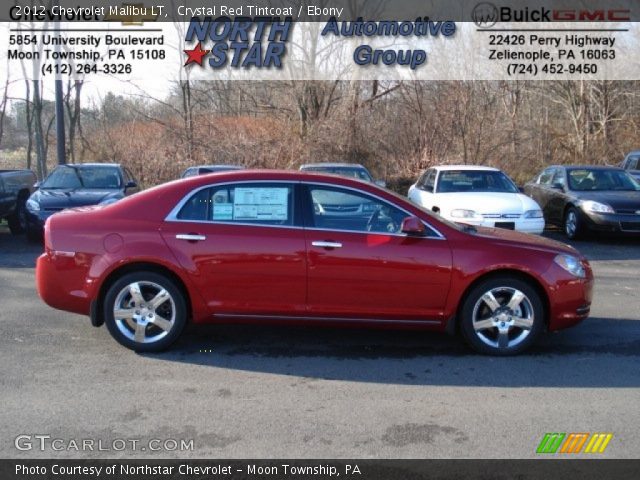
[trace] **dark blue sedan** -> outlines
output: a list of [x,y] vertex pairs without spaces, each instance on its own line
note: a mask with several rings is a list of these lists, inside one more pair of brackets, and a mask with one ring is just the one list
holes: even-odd
[[45,221],[51,215],[64,209],[85,206],[110,204],[138,191],[138,184],[128,169],[118,164],[84,163],[86,164],[71,164],[58,166],[47,176],[45,180],[37,185],[37,189],[27,201],[27,235],[30,240],[36,241],[41,238]]

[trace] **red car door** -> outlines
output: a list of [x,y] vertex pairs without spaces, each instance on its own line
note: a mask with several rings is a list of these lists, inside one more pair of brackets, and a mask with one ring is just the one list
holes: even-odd
[[186,201],[175,209],[162,227],[162,235],[182,266],[189,272],[195,285],[215,316],[288,315],[304,312],[306,307],[306,259],[304,231],[296,222],[297,211],[294,207],[295,183],[239,183],[205,188],[187,196]]
[[448,242],[432,230],[429,236],[415,237],[405,235],[400,232],[402,220],[409,214],[396,206],[358,191],[327,186],[309,184],[308,191],[310,224],[306,230],[306,243],[308,255],[308,298],[309,312],[315,316],[384,320],[442,321],[451,279],[452,257]]

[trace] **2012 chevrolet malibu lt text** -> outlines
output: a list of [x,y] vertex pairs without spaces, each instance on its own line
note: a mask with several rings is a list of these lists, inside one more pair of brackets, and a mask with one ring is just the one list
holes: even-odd
[[594,276],[587,260],[571,246],[519,232],[451,223],[389,191],[358,180],[314,173],[269,171],[235,171],[189,178],[155,187],[110,205],[72,209],[50,216],[45,227],[45,251],[37,261],[37,289],[44,302],[55,308],[90,316],[93,326],[105,324],[118,343],[137,351],[160,351],[175,343],[187,323],[247,323],[312,324],[424,329],[457,332],[479,353],[506,355],[525,351],[543,332],[571,327],[589,316]]

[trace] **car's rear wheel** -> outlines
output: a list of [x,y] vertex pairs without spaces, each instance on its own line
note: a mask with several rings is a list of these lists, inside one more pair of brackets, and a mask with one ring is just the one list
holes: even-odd
[[540,294],[526,281],[506,276],[501,276],[488,279],[475,286],[466,297],[461,309],[460,328],[467,343],[478,352],[493,355],[512,355],[522,352],[534,343],[544,328],[544,309]]
[[582,222],[580,218],[579,213],[575,207],[571,207],[566,210],[564,221],[564,230],[565,234],[568,238],[573,240],[578,239],[582,236],[583,230]]
[[187,308],[183,294],[173,280],[159,273],[148,271],[125,274],[110,286],[104,297],[104,316],[107,327],[111,334],[120,344],[138,352],[155,352],[164,350],[176,341],[184,329],[187,319]]

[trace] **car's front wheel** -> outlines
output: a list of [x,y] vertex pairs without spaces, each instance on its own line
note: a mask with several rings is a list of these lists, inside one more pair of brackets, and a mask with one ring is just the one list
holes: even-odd
[[501,276],[487,279],[474,287],[466,297],[460,311],[460,329],[467,343],[478,352],[493,355],[513,355],[523,351],[533,344],[544,328],[544,309],[540,294],[528,283],[520,279]]
[[583,228],[579,213],[575,207],[569,207],[565,213],[564,224],[564,231],[567,237],[572,240],[578,239],[582,236]]
[[172,279],[159,273],[148,271],[142,271],[124,275],[114,282],[107,291],[103,302],[105,323],[112,336],[122,345],[138,352],[155,352],[164,350],[176,341],[182,332],[187,322],[187,309],[184,295]]

